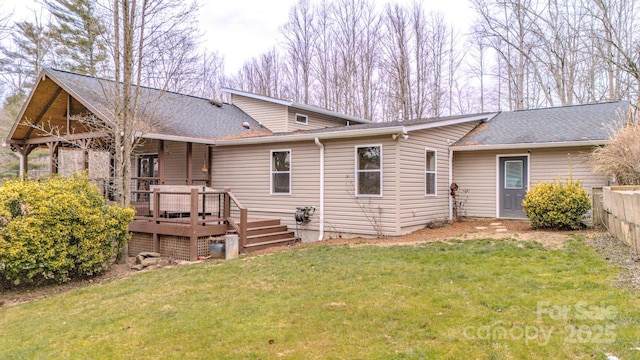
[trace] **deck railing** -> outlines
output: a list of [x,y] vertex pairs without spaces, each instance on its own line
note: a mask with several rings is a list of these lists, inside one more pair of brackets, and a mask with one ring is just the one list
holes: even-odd
[[136,210],[135,220],[151,221],[156,224],[183,224],[191,227],[226,224],[228,231],[237,232],[239,239],[239,245],[241,250],[246,243],[247,229],[247,209],[239,202],[230,189],[216,190],[202,186],[158,185],[151,185],[149,190],[136,190],[134,199],[138,201],[132,201],[132,205]]

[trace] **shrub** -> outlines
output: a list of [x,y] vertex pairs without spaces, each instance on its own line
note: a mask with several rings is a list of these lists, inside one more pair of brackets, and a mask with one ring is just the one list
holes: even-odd
[[569,179],[564,183],[560,179],[551,183],[546,182],[537,184],[531,191],[527,192],[522,204],[526,215],[529,219],[533,228],[572,229],[578,229],[582,227],[582,222],[585,214],[591,207],[591,202],[588,192],[582,188],[580,182]]
[[118,252],[130,236],[127,230],[129,222],[133,219],[134,210],[112,205],[107,205],[99,190],[87,180],[86,175],[74,175],[67,179],[58,177],[54,177],[41,181],[7,181],[0,189],[0,286],[7,288],[20,285],[51,283],[62,283],[74,278],[93,276],[102,272],[111,258]]

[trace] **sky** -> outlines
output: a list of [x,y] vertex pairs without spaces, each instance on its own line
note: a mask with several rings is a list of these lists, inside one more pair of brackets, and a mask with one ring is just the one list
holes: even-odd
[[[225,56],[225,69],[228,74],[233,74],[242,67],[243,63],[253,57],[257,56],[278,45],[282,40],[279,29],[286,22],[290,9],[298,0],[200,0],[199,25],[203,33],[203,46],[208,49],[216,51]],[[473,13],[467,0],[422,0],[425,8],[441,11],[449,22],[455,23],[459,29],[466,29],[473,19]],[[0,11],[4,13],[13,10],[15,20],[33,18],[33,11],[40,11],[41,7],[36,0],[0,0]],[[396,0],[397,2],[410,4],[413,0]],[[387,2],[386,0],[376,0],[379,6]]]

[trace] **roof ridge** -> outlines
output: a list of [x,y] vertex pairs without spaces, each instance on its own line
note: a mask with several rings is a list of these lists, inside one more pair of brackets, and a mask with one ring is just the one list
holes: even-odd
[[[112,79],[110,79],[93,75],[76,73],[68,70],[59,69],[51,67],[46,67],[43,69],[49,72],[52,70],[57,72],[61,72],[77,76],[80,76],[90,78],[97,80],[109,81],[110,82],[116,82]],[[165,90],[143,85],[138,86],[144,89],[157,91],[189,97],[206,101],[211,101],[212,99],[205,98],[200,96],[192,95],[169,90]],[[222,102],[227,105],[231,105],[230,103]],[[134,83],[132,86],[136,86]]]
[[523,109],[507,111],[499,111],[502,113],[506,113],[513,112],[511,113],[529,111],[544,110],[563,109],[575,107],[579,107],[610,104],[628,102],[630,101],[620,99],[618,100],[613,100],[602,102],[595,102],[579,104],[563,105],[554,106],[538,108]]

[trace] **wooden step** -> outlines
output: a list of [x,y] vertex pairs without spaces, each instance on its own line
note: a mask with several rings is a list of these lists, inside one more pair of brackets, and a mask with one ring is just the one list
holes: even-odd
[[257,219],[253,220],[249,220],[247,223],[247,229],[262,227],[277,225],[280,225],[280,220],[278,219]]
[[298,239],[294,237],[285,238],[276,240],[267,241],[254,243],[245,245],[245,252],[251,252],[266,249],[271,247],[280,246],[289,246],[293,245],[298,242]]
[[278,232],[288,231],[288,227],[285,225],[268,225],[270,226],[252,227],[247,229],[247,236],[252,236],[271,233]]
[[294,237],[295,237],[293,233],[288,231],[282,231],[278,232],[273,232],[259,235],[247,236],[247,244],[267,242]]

